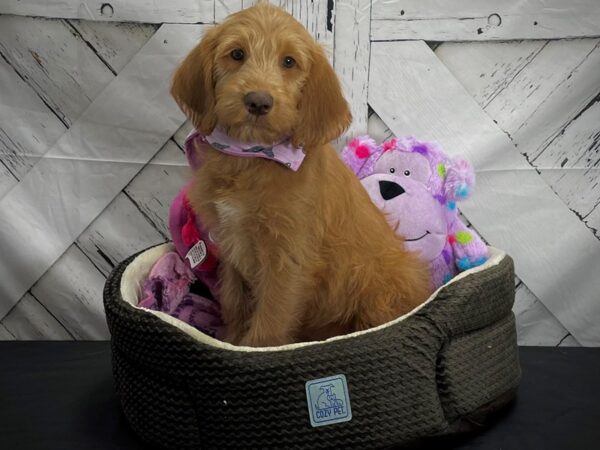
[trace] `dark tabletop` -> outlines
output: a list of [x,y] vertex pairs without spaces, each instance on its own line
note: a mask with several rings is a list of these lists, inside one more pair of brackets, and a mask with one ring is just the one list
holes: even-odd
[[[110,364],[109,342],[0,342],[0,449],[21,450],[49,450],[142,449],[147,448],[130,430],[120,410],[115,396]],[[439,449],[516,450],[587,450],[600,449],[600,349],[523,347],[520,351],[523,376],[516,402],[489,428],[470,436],[435,441],[418,447]]]

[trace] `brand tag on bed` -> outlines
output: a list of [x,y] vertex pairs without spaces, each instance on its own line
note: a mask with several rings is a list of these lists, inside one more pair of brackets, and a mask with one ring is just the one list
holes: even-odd
[[305,385],[309,414],[311,425],[315,427],[350,421],[352,417],[349,394],[345,374],[338,375],[307,381]]
[[192,269],[202,263],[205,259],[207,255],[206,245],[204,241],[200,240],[190,249],[186,255],[186,258],[189,262]]

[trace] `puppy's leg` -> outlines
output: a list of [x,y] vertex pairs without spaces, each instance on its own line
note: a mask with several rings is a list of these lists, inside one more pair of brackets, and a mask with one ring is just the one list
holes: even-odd
[[249,322],[248,330],[240,342],[240,345],[260,347],[282,345],[294,342],[298,329],[309,284],[301,274],[300,269],[291,260],[282,266],[274,264],[267,266],[272,268],[279,267],[279,270],[268,270],[257,285],[253,287],[253,293],[256,300],[255,308]]
[[364,294],[361,299],[362,305],[354,321],[354,328],[356,331],[363,330],[378,326],[396,319],[401,316],[411,311],[427,298],[427,284],[423,283],[423,289],[415,289],[408,286],[402,291],[399,289],[394,292],[385,292],[385,289],[381,289],[381,292],[373,290],[372,295],[368,294]]
[[241,275],[232,265],[223,263],[220,267],[220,277],[221,281],[220,298],[222,317],[226,327],[226,341],[235,344],[247,333],[248,325],[254,306],[254,301],[244,279]]
[[394,320],[403,314],[400,310],[395,310],[388,306],[382,304],[376,300],[375,301],[369,302],[371,307],[363,309],[355,318],[353,322],[353,331],[360,331],[372,328]]

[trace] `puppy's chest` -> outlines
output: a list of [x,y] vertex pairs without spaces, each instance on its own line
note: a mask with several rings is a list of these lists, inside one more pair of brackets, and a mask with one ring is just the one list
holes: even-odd
[[240,272],[244,273],[247,267],[253,265],[255,245],[254,241],[255,234],[252,232],[253,228],[250,215],[245,207],[230,200],[215,200],[213,203],[213,209],[215,217],[215,224],[213,234],[220,253],[222,258],[235,266]]
[[247,208],[236,202],[229,199],[215,199],[211,204],[211,208],[213,217],[212,224],[213,222],[212,231],[218,239],[220,244],[225,245],[239,245],[238,241],[242,241],[242,238],[246,238],[246,232],[248,228],[248,219]]
[[244,213],[244,208],[240,205],[230,200],[221,199],[213,201],[213,207],[216,214],[216,218],[219,228],[236,228],[240,227],[243,221]]

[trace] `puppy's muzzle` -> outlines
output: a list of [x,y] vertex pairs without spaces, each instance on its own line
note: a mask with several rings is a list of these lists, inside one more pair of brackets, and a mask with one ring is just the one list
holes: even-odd
[[255,92],[250,92],[244,96],[244,102],[249,113],[258,116],[265,115],[272,109],[273,103],[273,98],[268,92],[260,91]]
[[384,200],[390,200],[406,192],[400,185],[394,182],[383,180],[379,180],[379,186],[380,194]]

